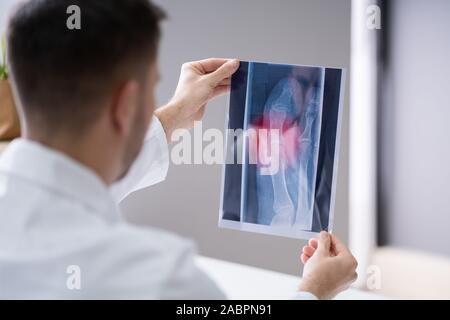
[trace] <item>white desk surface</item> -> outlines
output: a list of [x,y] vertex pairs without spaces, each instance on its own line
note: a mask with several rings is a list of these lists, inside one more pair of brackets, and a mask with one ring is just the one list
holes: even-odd
[[[201,256],[197,258],[197,265],[207,273],[218,285],[225,293],[229,299],[236,300],[240,299],[245,300],[268,300],[289,299],[293,297],[300,282],[300,278],[290,275],[240,264],[209,258]],[[375,299],[385,299],[385,297],[376,294],[355,289],[350,289],[338,295],[335,299],[341,299],[345,300],[350,299],[354,300]]]

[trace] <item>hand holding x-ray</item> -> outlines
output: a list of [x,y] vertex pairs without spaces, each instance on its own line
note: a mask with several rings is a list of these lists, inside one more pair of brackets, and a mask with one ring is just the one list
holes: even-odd
[[308,245],[303,247],[303,251],[301,259],[304,264],[303,275],[299,290],[313,293],[318,299],[330,299],[340,292],[348,288],[357,278],[356,268],[358,264],[356,260],[348,249],[337,237],[326,232],[321,232],[318,239],[311,239],[308,243]]
[[168,104],[154,111],[162,123],[169,142],[171,140],[173,131],[177,129],[189,129],[193,127],[195,121],[200,121],[203,117],[206,106],[212,99],[218,96],[230,92],[231,75],[236,71],[239,65],[239,60],[216,58],[211,58],[202,60],[184,63],[182,67],[178,84],[174,95]]

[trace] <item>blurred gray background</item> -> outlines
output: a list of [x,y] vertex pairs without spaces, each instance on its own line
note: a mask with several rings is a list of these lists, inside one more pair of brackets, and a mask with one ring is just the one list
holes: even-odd
[[[169,100],[177,84],[180,67],[183,62],[211,57],[234,57],[242,59],[298,64],[335,66],[348,68],[350,57],[350,0],[331,1],[327,0],[240,1],[176,0],[154,1],[167,11],[170,19],[164,23],[164,31],[160,53],[160,68],[162,80],[157,90],[159,103],[163,104]],[[132,194],[121,205],[130,222],[160,227],[196,240],[200,254],[208,256],[298,275],[301,270],[299,258],[304,241],[217,228],[222,166],[192,165],[179,166],[171,164],[166,182]],[[347,176],[348,172],[348,89],[344,107],[342,140],[341,144],[334,231],[346,241],[348,228]],[[202,127],[224,129],[227,98],[223,97],[210,104]]]
[[450,256],[450,186],[450,143],[449,139],[450,99],[450,40],[450,1],[446,0],[423,1],[419,0],[396,0],[390,2],[388,47],[385,72],[382,89],[384,97],[379,119],[380,123],[379,139],[380,171],[379,177],[380,189],[380,244],[401,247],[411,248],[443,255]]

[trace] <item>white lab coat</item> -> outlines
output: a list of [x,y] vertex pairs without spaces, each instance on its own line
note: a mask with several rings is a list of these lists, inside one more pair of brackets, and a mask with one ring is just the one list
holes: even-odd
[[21,139],[13,141],[0,157],[0,298],[81,299],[111,298],[138,299],[195,299],[199,298],[216,299],[225,297],[213,281],[194,264],[195,249],[191,242],[163,231],[129,225],[123,219],[116,204],[130,192],[157,183],[165,178],[168,167],[168,147],[162,127],[158,119],[154,117],[142,150],[127,176],[109,190],[92,171],[64,155],[39,144]]
[[[169,162],[167,141],[161,124],[157,118],[153,117],[152,124],[147,135],[141,152],[127,175],[110,189],[91,170],[63,154],[37,143],[21,139],[14,140],[0,157],[0,299],[219,299],[226,298],[213,281],[194,264],[195,248],[190,241],[160,230],[129,225],[124,220],[117,206],[118,202],[132,192],[159,182],[165,178]],[[294,298],[301,299],[316,299],[312,294],[299,292]]]

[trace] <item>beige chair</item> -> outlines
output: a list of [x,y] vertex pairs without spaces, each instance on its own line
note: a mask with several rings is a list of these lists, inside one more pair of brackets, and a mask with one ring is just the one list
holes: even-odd
[[427,253],[392,247],[381,247],[376,249],[372,257],[371,264],[379,267],[381,275],[381,287],[379,293],[392,298],[409,299],[450,299],[450,258]]
[[0,155],[4,149],[8,146],[9,142],[6,142],[0,141]]

